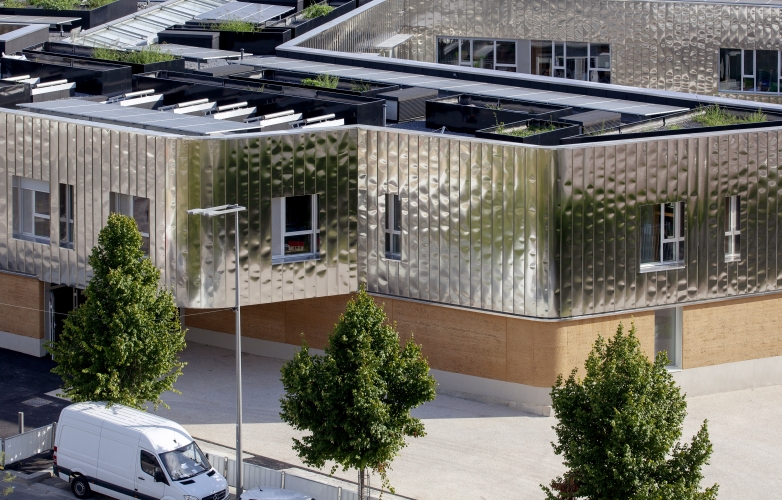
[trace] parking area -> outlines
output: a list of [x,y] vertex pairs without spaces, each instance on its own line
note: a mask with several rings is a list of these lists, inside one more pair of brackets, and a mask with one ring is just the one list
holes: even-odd
[[24,412],[26,430],[43,426],[56,421],[62,408],[68,404],[65,400],[45,394],[60,387],[60,377],[50,372],[55,364],[49,357],[39,358],[0,348],[0,365],[2,372],[0,379],[0,437],[7,437],[18,433],[18,412]]

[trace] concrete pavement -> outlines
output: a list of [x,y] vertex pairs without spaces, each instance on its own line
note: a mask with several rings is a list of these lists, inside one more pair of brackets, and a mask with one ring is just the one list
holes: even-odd
[[[389,477],[398,494],[417,499],[466,499],[543,498],[539,485],[564,471],[560,459],[552,452],[554,418],[528,415],[503,406],[442,396],[414,411],[414,415],[424,420],[428,436],[411,441],[394,462]],[[782,491],[782,476],[779,472],[779,451],[782,445],[782,385],[687,399],[689,414],[685,424],[685,439],[689,440],[704,419],[709,418],[709,429],[715,452],[711,464],[706,468],[704,485],[720,483],[720,499],[767,498],[769,492]],[[182,393],[163,396],[172,409],[159,409],[157,413],[182,423],[194,437],[229,447],[233,446],[235,426],[234,352],[191,343],[181,356],[188,364],[176,386]],[[279,399],[283,392],[278,372],[284,361],[244,354],[244,448],[246,452],[305,468],[291,448],[291,438],[300,435],[278,419]],[[336,475],[355,482],[355,473],[338,471]]]

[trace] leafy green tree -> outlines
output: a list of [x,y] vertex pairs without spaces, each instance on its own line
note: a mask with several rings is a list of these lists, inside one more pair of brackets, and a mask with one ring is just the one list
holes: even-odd
[[583,380],[577,379],[575,369],[565,382],[560,374],[551,393],[552,405],[559,423],[554,427],[559,442],[552,445],[556,453],[563,456],[568,469],[564,476],[553,480],[550,488],[542,487],[549,500],[582,498],[596,500],[708,500],[717,498],[717,484],[700,492],[701,467],[707,463],[712,451],[705,420],[689,445],[680,443],[682,424],[686,414],[686,401],[667,370],[668,359],[664,352],[659,353],[653,363],[641,351],[634,324],[627,335],[620,323],[614,339],[598,338],[585,364],[586,374]]
[[300,440],[294,439],[294,449],[306,464],[320,468],[328,461],[335,461],[332,473],[340,466],[345,470],[352,468],[359,471],[359,490],[361,495],[366,468],[379,473],[385,486],[389,486],[386,474],[391,462],[406,444],[405,437],[421,437],[425,435],[423,423],[410,415],[410,410],[435,398],[435,381],[429,373],[429,367],[418,346],[411,340],[401,346],[395,327],[388,324],[385,313],[362,288],[354,299],[350,301],[330,335],[324,356],[310,355],[306,343],[293,359],[282,367],[282,380],[286,394],[281,400],[281,418],[296,429],[312,432]]
[[160,273],[141,250],[141,236],[133,219],[119,214],[110,214],[107,226],[100,231],[98,245],[93,249],[89,259],[94,274],[86,289],[86,301],[65,319],[63,333],[55,344],[48,347],[58,365],[52,371],[62,377],[64,394],[74,401],[104,401],[139,408],[148,403],[165,405],[159,395],[171,390],[185,363],[179,361],[178,354],[185,346],[184,332],[181,327],[177,309],[171,293],[158,287]]

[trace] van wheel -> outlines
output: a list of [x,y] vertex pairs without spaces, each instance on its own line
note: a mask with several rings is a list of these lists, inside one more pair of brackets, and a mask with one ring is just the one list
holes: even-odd
[[85,499],[90,497],[92,492],[87,481],[84,477],[79,476],[74,478],[71,483],[71,489],[73,493],[77,498],[81,499]]

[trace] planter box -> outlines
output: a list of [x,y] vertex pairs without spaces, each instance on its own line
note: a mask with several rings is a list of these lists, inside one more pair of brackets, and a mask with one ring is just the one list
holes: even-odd
[[2,78],[21,75],[50,79],[66,79],[70,82],[76,83],[76,92],[95,95],[109,95],[132,91],[131,69],[126,66],[100,63],[75,59],[57,55],[41,54],[26,51],[25,55],[29,60],[22,60],[6,58],[2,63]]
[[285,28],[267,28],[260,32],[238,32],[220,31],[219,49],[239,52],[242,48],[247,53],[255,55],[274,55],[276,51],[277,46],[288,41],[292,38],[292,30]]
[[180,58],[169,61],[147,64],[138,64],[92,58],[92,47],[79,46],[75,45],[57,42],[53,42],[44,44],[44,50],[40,53],[67,57],[87,61],[91,61],[102,64],[109,64],[114,65],[127,66],[131,68],[133,74],[144,73],[154,71],[185,71],[185,60]]
[[[360,80],[344,79],[340,79],[336,89],[321,88],[312,86],[305,86],[301,83],[303,79],[312,78],[317,78],[316,74],[303,73],[291,71],[269,70],[264,70],[260,79],[251,78],[260,84],[267,83],[299,87],[316,90],[330,92],[337,92],[368,97],[373,97],[383,93],[397,90],[400,88],[395,85],[384,85],[366,82],[370,88],[364,91],[360,91],[352,90],[353,83],[360,83]],[[249,77],[249,75],[235,75],[238,77],[244,76]],[[251,72],[256,74],[259,72]]]
[[561,139],[574,136],[579,135],[581,130],[580,126],[568,123],[545,120],[533,119],[520,122],[503,125],[506,130],[511,130],[529,127],[540,127],[553,125],[558,127],[554,130],[540,133],[524,137],[519,137],[497,133],[497,126],[477,131],[474,137],[502,141],[541,145],[550,146],[559,145]]
[[158,33],[158,43],[162,44],[166,43],[173,44],[212,49],[219,49],[221,36],[220,32],[199,30],[166,30]]
[[119,18],[137,12],[137,0],[117,0],[114,2],[91,10],[83,9],[64,10],[44,9],[34,7],[14,8],[10,8],[0,7],[0,15],[18,15],[52,17],[80,17],[81,21],[74,21],[71,28],[81,27],[83,31]]
[[[448,131],[463,133],[474,133],[479,130],[491,128],[500,123],[514,123],[531,118],[550,119],[558,119],[572,113],[572,109],[565,106],[539,104],[509,99],[496,99],[465,95],[457,95],[443,98],[430,100],[426,102],[426,128],[437,128],[446,127]],[[486,106],[497,106],[501,109],[493,109]]]
[[[356,1],[350,1],[336,6],[334,10],[327,15],[311,19],[303,19],[294,21],[292,17],[271,26],[274,27],[286,27],[293,29],[293,38],[298,37],[311,30],[316,28],[353,10],[356,8]],[[301,15],[301,9],[296,9]]]

